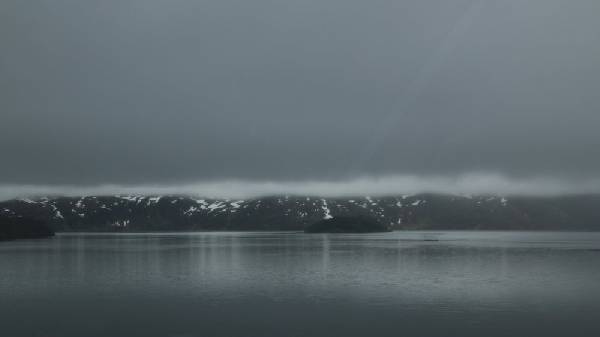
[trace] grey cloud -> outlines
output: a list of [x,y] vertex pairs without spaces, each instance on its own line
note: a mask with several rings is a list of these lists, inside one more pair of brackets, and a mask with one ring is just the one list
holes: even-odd
[[597,19],[600,3],[594,0],[513,0],[403,1],[381,0],[244,1],[240,0],[180,1],[139,0],[119,1],[4,1],[0,5],[0,153],[0,183],[6,186],[181,185],[235,180],[249,183],[265,181],[286,182],[316,181],[343,182],[365,177],[428,176],[454,177],[475,172],[493,172],[512,180],[539,177],[565,181],[599,178],[600,114],[600,26]]

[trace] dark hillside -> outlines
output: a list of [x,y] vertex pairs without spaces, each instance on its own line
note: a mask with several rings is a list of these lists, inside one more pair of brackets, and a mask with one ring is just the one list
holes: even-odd
[[54,232],[41,221],[29,218],[17,217],[0,216],[0,241],[7,240],[41,238],[49,237],[54,235]]

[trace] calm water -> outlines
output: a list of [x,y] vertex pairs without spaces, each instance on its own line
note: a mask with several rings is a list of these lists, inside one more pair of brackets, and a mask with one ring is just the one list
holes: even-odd
[[167,234],[64,234],[52,239],[0,243],[0,337],[34,336],[69,337],[96,336],[484,336],[600,336],[600,233],[456,232],[395,232],[369,235],[330,235],[291,233],[189,233]]

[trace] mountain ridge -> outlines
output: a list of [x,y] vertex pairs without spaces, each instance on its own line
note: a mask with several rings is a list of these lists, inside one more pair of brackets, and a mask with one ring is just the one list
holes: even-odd
[[517,196],[507,197],[486,195],[476,196],[429,194],[415,194],[380,197],[369,196],[328,198],[309,196],[275,196],[245,199],[218,199],[171,195],[157,195],[153,196],[131,195],[68,197],[43,197],[16,199],[0,202],[0,217],[26,217],[45,221],[56,232],[90,231],[109,232],[209,230],[303,230],[312,223],[334,216],[366,216],[374,218],[396,230],[409,229],[444,230],[448,229],[485,230],[600,230],[600,195],[580,195],[545,197],[531,197]]

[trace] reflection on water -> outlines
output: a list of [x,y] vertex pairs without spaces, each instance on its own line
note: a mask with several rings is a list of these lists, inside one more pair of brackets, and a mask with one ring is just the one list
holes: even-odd
[[597,321],[600,317],[600,233],[454,232],[396,232],[364,235],[281,233],[80,234],[64,234],[47,240],[0,243],[0,317],[2,336],[353,336],[443,335],[472,336],[593,335],[600,332]]

